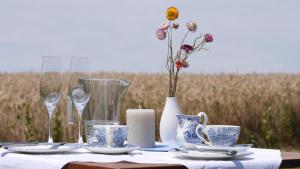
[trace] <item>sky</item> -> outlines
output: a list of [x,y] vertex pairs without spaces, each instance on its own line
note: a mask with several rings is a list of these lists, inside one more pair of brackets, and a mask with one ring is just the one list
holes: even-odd
[[186,23],[192,20],[198,23],[197,32],[192,34],[187,40],[188,44],[193,38],[203,33],[212,33],[215,41],[209,45],[209,50],[193,54],[189,59],[190,67],[183,72],[204,73],[276,73],[280,72],[289,73],[300,73],[300,19],[299,0],[211,0],[207,1],[199,0],[60,0],[1,0],[0,5],[0,72],[40,72],[42,56],[60,56],[63,70],[68,72],[71,56],[85,56],[89,57],[91,71],[138,72],[166,72],[165,66],[167,47],[167,41],[160,41],[156,39],[155,32],[159,25],[166,21],[165,10],[171,6],[177,7],[180,12],[178,21],[180,28],[175,33],[175,40],[178,44],[186,29]]

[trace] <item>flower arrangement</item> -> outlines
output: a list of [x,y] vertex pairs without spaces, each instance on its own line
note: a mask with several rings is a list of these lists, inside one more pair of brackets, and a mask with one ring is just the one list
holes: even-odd
[[203,50],[209,50],[204,46],[208,43],[213,42],[213,36],[208,33],[199,36],[195,38],[193,44],[185,44],[185,40],[189,33],[195,33],[197,30],[197,26],[196,22],[192,21],[188,22],[186,26],[187,27],[187,31],[184,36],[180,44],[179,50],[175,53],[174,51],[172,35],[173,37],[173,30],[177,30],[179,28],[179,24],[175,21],[179,15],[179,11],[174,7],[169,7],[166,12],[166,17],[169,21],[166,23],[162,23],[159,27],[156,32],[156,37],[160,40],[164,40],[167,38],[168,42],[168,46],[167,59],[166,67],[169,73],[169,97],[175,97],[176,93],[178,77],[179,71],[190,66],[187,60],[192,53],[197,52]]

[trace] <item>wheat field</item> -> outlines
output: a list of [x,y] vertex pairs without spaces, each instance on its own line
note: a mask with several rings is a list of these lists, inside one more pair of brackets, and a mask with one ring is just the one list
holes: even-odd
[[[209,124],[229,124],[241,126],[240,143],[251,143],[258,147],[281,148],[299,147],[300,135],[300,74],[245,74],[241,75],[237,74],[182,74],[179,80],[177,96],[182,112],[186,114],[196,114],[201,111],[207,112],[209,119]],[[47,141],[48,114],[40,99],[38,85],[39,79],[39,75],[35,73],[0,73],[0,141]],[[98,78],[105,78],[126,79],[131,81],[132,83],[124,100],[121,115],[121,121],[125,124],[125,118],[124,113],[126,109],[142,107],[155,109],[156,113],[156,137],[159,139],[158,129],[160,118],[168,91],[168,76],[165,74],[154,74],[114,73],[96,72],[92,76]],[[56,141],[62,141],[75,142],[77,137],[77,123],[73,124],[67,124],[66,105],[66,97],[63,95],[56,109],[52,119],[52,125],[53,139]],[[64,73],[64,89],[67,90],[67,75]]]

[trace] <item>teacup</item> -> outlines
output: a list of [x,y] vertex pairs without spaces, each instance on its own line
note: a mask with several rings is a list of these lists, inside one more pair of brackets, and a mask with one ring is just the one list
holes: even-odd
[[125,142],[127,138],[128,132],[128,127],[125,125],[98,125],[94,127],[94,133],[97,140],[97,145],[108,147],[123,147]]
[[[239,137],[240,130],[240,126],[226,125],[206,125],[203,129],[208,138],[207,142],[214,146],[234,146],[236,143]],[[198,137],[203,137],[202,135],[198,135]]]
[[[182,114],[176,115],[178,121],[178,125],[176,137],[176,141],[179,145],[183,146],[190,143],[191,144],[198,144],[198,145],[202,144],[203,141],[205,141],[203,137],[203,130],[204,130],[208,120],[207,115],[203,112],[201,112],[197,115],[184,115]],[[201,122],[202,117],[204,118],[204,122],[201,124],[200,120]]]

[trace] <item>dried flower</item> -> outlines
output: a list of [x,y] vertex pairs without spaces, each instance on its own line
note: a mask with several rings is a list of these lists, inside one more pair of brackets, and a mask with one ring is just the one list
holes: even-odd
[[177,19],[179,15],[179,10],[178,12],[177,8],[173,7],[169,7],[166,12],[166,18],[171,21]]
[[205,34],[204,37],[204,41],[207,42],[213,42],[213,38],[212,34]]
[[172,26],[174,29],[178,29],[179,25],[178,23],[173,22]]
[[193,49],[193,47],[191,45],[185,44],[181,46],[181,49],[185,51],[187,53],[191,52]]
[[166,30],[170,27],[170,24],[168,23],[162,23],[159,27],[159,29]]
[[182,61],[178,60],[177,60],[175,64],[176,64],[176,68],[179,69],[183,67],[183,65]]
[[161,24],[159,28],[156,32],[156,37],[160,40],[164,40],[168,36],[168,45],[167,60],[166,67],[169,73],[169,97],[175,97],[177,88],[178,76],[181,69],[189,67],[189,63],[187,61],[190,56],[195,52],[195,53],[202,50],[207,50],[205,46],[207,42],[212,42],[213,38],[211,34],[205,34],[204,36],[200,35],[194,39],[194,43],[192,45],[186,44],[185,45],[187,36],[190,32],[197,32],[197,23],[193,21],[188,22],[186,25],[188,30],[187,30],[182,39],[180,47],[178,51],[174,51],[173,40],[173,36],[172,29],[178,29],[179,25],[176,20],[179,16],[179,11],[174,7],[169,7],[166,12],[166,17],[168,20],[168,22]]
[[177,60],[175,64],[176,64],[176,67],[177,69],[186,68],[189,66],[188,62],[179,60]]
[[192,32],[196,32],[197,28],[197,26],[196,22],[192,21],[191,21],[187,23],[187,26],[188,30]]
[[189,65],[189,63],[185,61],[183,63],[183,68],[187,68]]
[[160,29],[159,28],[156,32],[156,37],[160,40],[164,40],[166,37],[166,32],[164,30]]

